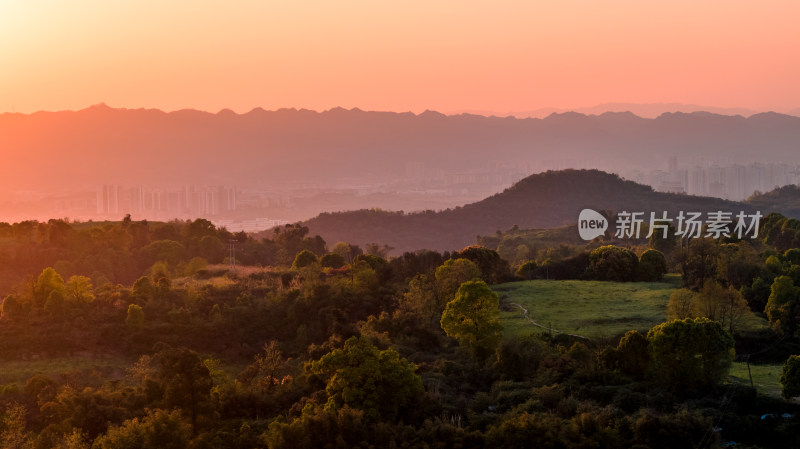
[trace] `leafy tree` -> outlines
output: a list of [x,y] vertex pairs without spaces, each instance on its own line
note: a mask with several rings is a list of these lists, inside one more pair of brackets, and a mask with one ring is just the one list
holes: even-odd
[[36,374],[27,379],[23,389],[24,394],[38,403],[41,404],[51,401],[56,397],[57,391],[57,384],[49,377],[42,374]]
[[13,295],[9,295],[4,298],[2,304],[2,317],[12,320],[16,320],[24,315],[24,310],[23,306],[17,298],[17,297]]
[[132,295],[135,299],[146,301],[154,297],[155,293],[155,287],[153,283],[149,277],[143,276],[134,283],[132,287]]
[[151,280],[155,283],[162,279],[166,278],[169,279],[170,275],[170,271],[168,265],[162,261],[158,261],[151,266],[148,271]]
[[366,254],[370,255],[374,255],[384,259],[386,259],[391,251],[394,248],[386,244],[370,243],[365,245],[365,250]]
[[788,265],[784,271],[784,275],[786,275],[790,277],[795,285],[800,285],[800,265]]
[[205,258],[199,257],[194,257],[188,261],[184,269],[184,273],[188,276],[192,276],[202,271],[207,269],[208,263]]
[[642,253],[639,259],[638,270],[639,268],[639,280],[647,282],[654,282],[662,280],[667,271],[667,263],[664,254],[659,251],[651,249]]
[[63,247],[71,240],[74,232],[72,226],[64,220],[54,219],[49,219],[47,225],[47,233],[46,242],[52,245]]
[[647,334],[648,348],[651,358],[650,370],[654,377],[668,385],[675,387],[703,387],[719,384],[725,379],[734,357],[734,341],[730,334],[717,322],[704,318],[668,321],[652,328]]
[[277,245],[278,251],[278,255],[280,262],[288,265],[298,253],[305,249],[315,254],[320,255],[325,254],[325,241],[318,235],[312,238],[306,237],[309,232],[308,227],[297,224],[288,224],[281,227],[274,228],[272,241]]
[[338,254],[343,257],[347,264],[352,263],[354,259],[358,256],[364,254],[360,247],[351,244],[346,242],[338,242],[333,248],[331,252]]
[[406,311],[414,315],[420,323],[422,323],[430,329],[438,329],[439,322],[446,303],[441,296],[436,295],[435,288],[435,282],[427,275],[421,274],[414,277],[408,284],[408,291],[404,293],[398,307],[399,310]]
[[324,407],[328,410],[336,410],[346,407],[362,410],[366,419],[391,421],[398,418],[402,412],[407,412],[423,392],[421,379],[415,374],[416,366],[402,357],[393,349],[379,350],[366,337],[351,337],[345,343],[343,348],[334,350],[311,364],[310,369],[311,373],[323,376],[327,382],[326,391],[329,399]]
[[765,312],[770,322],[775,330],[789,335],[793,335],[797,328],[797,304],[800,293],[800,288],[796,287],[791,278],[787,276],[777,276],[773,282],[771,288],[771,292],[766,305]]
[[638,258],[631,250],[610,245],[606,245],[595,249],[589,255],[589,264],[588,271],[593,279],[608,281],[634,281],[637,272]]
[[296,256],[293,263],[291,268],[296,270],[297,269],[304,268],[308,266],[319,262],[317,255],[312,252],[308,250],[301,250]]
[[465,248],[453,255],[453,259],[468,259],[475,263],[480,271],[482,279],[488,284],[495,284],[507,281],[510,277],[511,272],[508,262],[501,258],[497,251],[487,248],[473,245]]
[[764,264],[758,254],[749,242],[742,241],[738,243],[729,243],[720,245],[719,252],[717,259],[717,276],[724,285],[732,286],[738,290],[745,286],[750,286],[755,278],[763,271]]
[[65,306],[65,301],[63,293],[59,291],[52,291],[44,305],[44,310],[52,317],[56,319],[63,317],[65,311],[64,304]]
[[88,440],[93,440],[108,430],[109,421],[114,422],[120,422],[126,417],[130,417],[130,412],[120,405],[114,396],[113,392],[108,390],[104,391],[89,387],[81,389],[76,389],[68,386],[60,389],[50,402],[45,403],[39,407],[46,415],[56,412],[63,421],[65,429],[75,428],[80,429]]
[[648,352],[648,342],[647,338],[637,330],[631,330],[626,333],[620,341],[617,346],[619,366],[622,372],[631,376],[638,378],[642,378],[646,374],[650,360],[650,356]]
[[179,411],[169,411],[157,409],[148,411],[147,415],[140,419],[136,418],[124,422],[121,426],[111,428],[107,433],[96,440],[93,447],[99,449],[147,449],[151,448],[168,449],[183,449],[187,448],[191,439],[191,428],[181,416]]
[[407,281],[419,274],[433,275],[436,269],[443,264],[445,260],[439,252],[428,250],[422,250],[415,252],[404,252],[401,256],[393,258],[389,263],[392,269],[393,277],[398,280]]
[[355,266],[360,263],[364,263],[368,265],[374,270],[378,270],[384,268],[388,263],[385,259],[381,257],[374,254],[363,254],[354,258],[352,265]]
[[671,293],[667,305],[667,316],[668,320],[679,320],[693,317],[693,310],[692,310],[694,298],[696,294],[690,290],[684,288],[675,290]]
[[436,290],[440,300],[446,303],[453,299],[461,284],[468,281],[480,279],[480,271],[475,263],[467,259],[448,259],[439,267],[435,270]]
[[711,239],[707,238],[701,239],[689,239],[688,248],[682,253],[681,258],[684,284],[687,288],[697,291],[704,285],[707,279],[716,279],[717,267],[717,261],[719,249],[715,242]]
[[784,251],[783,257],[786,261],[793,265],[800,265],[800,249],[796,248],[792,248]]
[[189,238],[198,240],[206,236],[216,236],[217,231],[214,225],[209,221],[205,219],[199,218],[193,221],[188,221],[188,222],[185,228]]
[[547,363],[549,354],[551,350],[542,339],[534,335],[527,335],[502,339],[496,350],[496,359],[493,365],[493,371],[504,379],[521,380],[533,378],[541,366]]
[[787,399],[791,399],[800,395],[800,355],[791,355],[786,361],[783,367],[782,374],[780,380],[782,387],[782,396]]
[[265,343],[261,352],[254,357],[254,362],[248,366],[241,377],[264,392],[268,392],[279,382],[279,373],[284,367],[286,360],[275,341],[270,341],[269,343]]
[[707,279],[703,287],[699,293],[693,297],[692,304],[692,312],[694,317],[706,317],[712,320],[719,322],[732,333],[737,329],[748,310],[747,303],[738,291],[731,286],[726,289],[718,283],[711,279]]
[[63,279],[53,268],[49,267],[43,270],[38,277],[34,287],[34,298],[37,306],[43,307],[52,292],[58,292],[63,295],[65,292],[65,288]]
[[199,239],[197,245],[198,257],[214,262],[219,262],[226,256],[225,246],[221,240],[216,235],[205,235]]
[[529,280],[534,279],[535,275],[536,275],[538,266],[536,262],[531,260],[520,266],[517,270],[515,274],[518,278]]
[[664,235],[664,231],[659,229],[654,229],[653,233],[649,238],[648,244],[651,249],[656,250],[667,256],[670,255],[675,248],[677,243],[677,237],[675,234],[675,229],[671,224],[667,224],[666,238]]
[[376,271],[370,264],[359,256],[350,268],[352,286],[356,292],[366,295],[370,294],[376,290],[380,284],[380,280]]
[[[648,408],[640,411],[631,424],[634,439],[631,443],[622,447],[661,449],[686,448],[713,448],[720,447],[719,443],[715,441],[716,437],[710,436],[709,429],[713,427],[711,417],[703,414],[697,410],[691,410],[686,406],[672,413],[657,413]],[[708,441],[708,444],[697,444],[702,441]]]
[[539,267],[538,276],[547,279],[582,279],[586,277],[590,261],[588,252],[581,252],[572,256],[563,258],[559,260],[555,260],[549,258],[543,261]]
[[86,304],[94,301],[95,297],[90,278],[83,276],[71,276],[68,280],[65,287],[66,298],[70,301],[77,304]]
[[136,330],[139,330],[143,328],[145,320],[144,312],[142,308],[136,304],[131,304],[128,306],[127,313],[125,323],[128,328]]
[[707,279],[699,293],[695,297],[693,301],[693,315],[708,318],[713,321],[718,321],[722,322],[722,312],[721,308],[724,304],[726,295],[725,290],[719,283],[711,279]]
[[468,347],[479,360],[483,360],[494,348],[501,338],[501,326],[499,322],[499,297],[482,281],[467,281],[460,286],[453,300],[447,303],[440,322],[442,328],[448,336],[455,338],[463,346]]
[[346,264],[345,259],[339,254],[333,252],[324,255],[320,260],[321,267],[335,268],[334,269],[340,268]]
[[185,247],[181,242],[166,239],[154,241],[145,246],[138,251],[146,264],[153,264],[160,261],[164,262],[174,267],[181,261],[185,259],[187,252]]
[[783,273],[785,269],[784,263],[776,255],[772,255],[766,258],[765,264],[766,268],[775,275],[779,275]]
[[6,407],[0,418],[0,444],[3,448],[14,449],[33,449],[34,445],[31,437],[31,433],[26,430],[26,419],[27,409],[22,405],[13,403]]
[[29,220],[12,224],[12,232],[14,237],[18,242],[25,243],[30,243],[33,237],[33,232],[37,225],[36,221]]
[[757,277],[753,279],[751,286],[742,287],[742,293],[746,300],[751,311],[760,313],[764,312],[769,297],[771,293],[771,281],[767,281],[761,277]]
[[12,237],[13,235],[12,225],[6,222],[0,222],[0,237]]
[[555,414],[549,413],[530,413],[526,411],[521,413],[514,414],[492,426],[486,431],[486,446],[493,448],[553,448],[584,447],[588,445],[587,439],[579,432],[578,428]]
[[797,234],[800,229],[800,223],[797,219],[784,217],[783,215],[775,213],[771,213],[763,218],[760,223],[759,235],[765,243],[775,247],[779,251],[785,251],[792,248],[800,247],[800,235]]
[[62,435],[58,444],[54,449],[90,449],[90,445],[86,441],[84,435],[77,429],[73,429],[71,433],[69,433]]
[[[418,439],[415,435],[408,432],[399,432],[395,429],[404,428],[400,425],[394,426],[387,423],[380,423],[376,425],[366,417],[363,411],[346,407],[335,410],[325,410],[318,407],[307,407],[301,416],[287,423],[275,419],[269,426],[268,431],[263,434],[262,438],[268,448],[273,449],[353,448],[360,447],[417,447],[417,444],[407,444],[410,438],[416,443]],[[430,440],[445,447],[478,447],[461,445],[450,441],[442,442],[446,437],[439,431]]]
[[180,407],[190,415],[193,432],[197,432],[197,420],[200,413],[207,403],[212,385],[212,380],[207,367],[203,364],[203,360],[193,351],[183,348],[167,348],[157,353],[154,357],[157,366],[156,385],[161,394],[162,403],[166,407]]

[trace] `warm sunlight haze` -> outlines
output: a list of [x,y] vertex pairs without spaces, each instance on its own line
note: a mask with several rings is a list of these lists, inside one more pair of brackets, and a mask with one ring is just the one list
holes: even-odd
[[800,0],[0,0],[0,449],[285,449],[348,448],[779,449],[800,447]]
[[548,107],[574,108],[610,102],[648,103],[665,102],[784,111],[800,106],[800,58],[795,57],[800,44],[799,1],[587,1],[412,1],[403,3],[362,1],[168,1],[1,1],[0,6],[0,112],[80,109],[101,102],[120,108],[200,109],[215,112],[226,107],[242,114],[257,106],[269,109],[292,107],[323,110],[338,106],[370,110],[455,112],[464,110],[509,113]]

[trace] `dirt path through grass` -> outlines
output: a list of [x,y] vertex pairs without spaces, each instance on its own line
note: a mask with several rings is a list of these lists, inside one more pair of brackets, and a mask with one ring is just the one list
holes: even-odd
[[522,310],[523,316],[527,319],[529,323],[533,325],[541,328],[546,329],[551,332],[560,333],[566,335],[584,339],[588,340],[588,337],[580,335],[567,333],[554,329],[551,327],[546,327],[535,321],[531,316],[528,310],[519,303],[510,302],[508,303],[517,307]]

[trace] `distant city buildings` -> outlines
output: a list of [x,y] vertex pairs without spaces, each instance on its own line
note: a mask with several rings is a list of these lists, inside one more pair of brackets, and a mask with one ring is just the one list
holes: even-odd
[[714,163],[705,165],[693,165],[679,168],[677,158],[670,157],[667,171],[655,169],[646,173],[637,170],[620,174],[634,181],[650,185],[657,191],[679,193],[686,193],[691,195],[716,197],[736,201],[744,200],[756,192],[766,192],[789,184],[800,185],[800,165],[772,163],[731,164],[727,165]]
[[235,188],[220,186],[205,186],[201,187],[189,185],[179,189],[147,189],[140,187],[126,187],[118,185],[99,185],[97,189],[96,213],[100,216],[117,218],[125,214],[141,214],[171,217],[175,218],[190,217],[212,217],[227,214],[237,210],[237,192]]
[[[106,184],[74,192],[21,192],[15,206],[15,215],[7,215],[6,220],[21,220],[37,217],[44,219],[64,217],[79,221],[94,220],[118,220],[129,214],[135,219],[164,220],[205,218],[234,232],[250,232],[312,217],[320,213],[378,207],[388,210],[439,210],[478,201],[502,191],[527,176],[549,170],[602,168],[602,161],[561,159],[556,158],[524,161],[492,161],[474,166],[447,169],[418,162],[409,162],[392,176],[369,175],[341,179],[335,186],[304,182],[259,185],[240,188],[222,185],[187,185],[176,187]],[[657,191],[716,197],[737,201],[745,199],[757,191],[766,192],[788,184],[800,185],[800,165],[773,163],[728,164],[723,160],[686,162],[670,156],[658,166],[639,168],[605,167],[606,171],[614,172],[627,179],[653,187]]]

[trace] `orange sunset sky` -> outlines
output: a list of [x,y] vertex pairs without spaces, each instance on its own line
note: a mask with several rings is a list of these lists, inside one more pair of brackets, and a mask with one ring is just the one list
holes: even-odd
[[177,109],[194,108],[215,112],[225,107],[241,113],[257,107],[268,109],[292,107],[322,110],[336,107],[420,112],[428,108],[441,111],[478,110],[503,113],[548,107],[573,108],[608,102],[654,103],[666,102],[785,111],[800,107],[800,0],[708,0],[408,1],[303,1],[0,0],[0,112],[78,109],[103,101],[113,107]]

